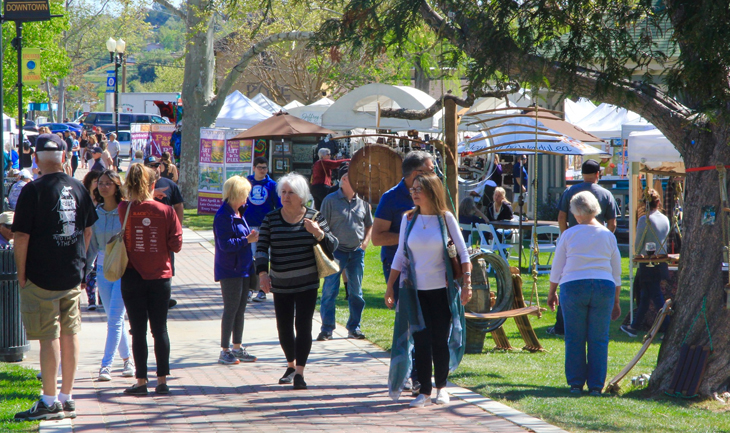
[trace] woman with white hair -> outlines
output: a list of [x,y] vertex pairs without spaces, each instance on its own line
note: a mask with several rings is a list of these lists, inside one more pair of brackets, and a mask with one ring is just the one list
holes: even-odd
[[[591,396],[600,396],[606,379],[610,320],[616,320],[620,315],[619,295],[621,287],[621,259],[614,234],[594,218],[601,211],[598,201],[592,193],[585,191],[575,195],[570,202],[570,210],[578,223],[562,233],[558,241],[551,272],[548,304],[553,311],[558,303],[562,304],[562,311],[565,323],[565,371],[571,394],[580,394],[586,384]],[[561,289],[559,302],[556,291],[559,285]]]
[[293,383],[294,389],[306,389],[303,373],[312,346],[312,321],[317,299],[317,294],[320,284],[313,248],[317,243],[331,255],[337,248],[338,240],[330,231],[326,221],[318,212],[303,205],[310,195],[306,179],[298,173],[289,173],[278,180],[277,190],[283,206],[267,214],[261,225],[255,258],[261,291],[273,292],[275,312],[280,343],[287,360],[287,368],[279,383],[284,384]]
[[311,183],[315,209],[319,210],[323,199],[330,191],[332,184],[331,171],[340,167],[342,163],[351,161],[350,159],[334,160],[331,159],[331,151],[327,148],[322,148],[318,150],[319,160],[315,162],[312,168],[312,172]]

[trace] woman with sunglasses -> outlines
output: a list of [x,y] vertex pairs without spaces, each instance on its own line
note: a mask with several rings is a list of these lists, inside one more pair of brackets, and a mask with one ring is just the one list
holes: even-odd
[[[465,323],[463,306],[471,299],[471,264],[464,240],[460,233],[458,222],[452,213],[447,210],[443,185],[436,175],[421,175],[415,177],[410,192],[416,207],[404,214],[400,227],[399,244],[392,265],[385,296],[385,303],[388,308],[394,307],[394,284],[402,274],[395,328],[391,356],[391,377],[395,378],[390,384],[391,396],[397,397],[403,382],[396,374],[400,374],[404,379],[409,362],[408,349],[402,346],[412,337],[415,348],[415,365],[421,386],[418,397],[410,403],[410,407],[422,407],[431,404],[431,378],[433,370],[437,391],[436,404],[449,404],[449,396],[445,389],[449,371],[458,365],[464,352]],[[461,269],[464,274],[461,294],[453,278],[453,271],[447,251],[448,238],[452,239],[461,260]]]
[[[98,289],[107,317],[107,332],[105,348],[98,377],[98,381],[110,381],[113,361],[117,350],[124,363],[122,377],[134,377],[135,367],[130,358],[131,352],[124,319],[126,312],[121,292],[121,280],[109,281],[105,278],[103,267],[105,255],[105,247],[111,238],[122,230],[117,207],[124,197],[121,188],[121,179],[115,170],[105,170],[99,177],[95,188],[92,192],[95,201],[98,205],[96,211],[99,218],[92,228],[92,235],[89,250],[96,252],[96,281]],[[87,256],[87,264],[94,260],[89,261]]]

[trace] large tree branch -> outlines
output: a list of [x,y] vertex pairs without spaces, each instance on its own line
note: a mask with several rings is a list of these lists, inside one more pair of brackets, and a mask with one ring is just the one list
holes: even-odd
[[166,0],[154,0],[154,2],[159,4],[167,9],[172,13],[178,17],[184,22],[188,21],[187,20],[187,17],[185,13],[180,9],[176,7],[172,4]]
[[[673,99],[658,87],[640,82],[625,80],[607,85],[600,72],[580,67],[573,73],[565,72],[577,68],[569,68],[559,62],[552,62],[540,56],[523,52],[510,39],[491,42],[501,44],[508,53],[500,62],[500,72],[514,79],[521,79],[540,74],[548,79],[553,89],[563,91],[569,90],[573,93],[587,97],[599,97],[601,101],[613,104],[637,112],[658,128],[682,154],[685,150],[684,143],[686,135],[685,127],[691,120],[692,112],[689,108]],[[422,17],[432,30],[439,33],[470,56],[477,57],[480,44],[479,38],[463,34],[424,1],[421,6],[420,11]]]
[[256,43],[248,50],[244,53],[239,61],[231,70],[224,79],[219,87],[215,98],[212,104],[215,112],[219,111],[224,103],[225,97],[228,94],[235,83],[245,70],[248,65],[255,57],[263,52],[269,47],[280,42],[289,41],[305,41],[313,39],[316,33],[312,32],[303,32],[294,31],[290,32],[284,32],[272,35]]
[[417,110],[401,108],[399,109],[382,109],[379,114],[384,117],[398,118],[412,120],[422,120],[432,117],[443,108],[443,104],[445,100],[453,100],[458,105],[462,107],[471,107],[476,99],[480,97],[487,97],[502,98],[509,94],[513,93],[519,90],[519,85],[514,85],[517,87],[507,90],[502,90],[486,92],[482,92],[470,95],[465,99],[459,98],[449,93],[436,101],[428,108],[423,110]]

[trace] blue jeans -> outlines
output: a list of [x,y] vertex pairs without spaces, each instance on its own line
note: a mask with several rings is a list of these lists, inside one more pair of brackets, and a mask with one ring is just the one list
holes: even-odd
[[125,306],[122,298],[121,289],[121,279],[114,282],[108,281],[104,276],[103,266],[97,263],[97,282],[98,292],[101,298],[107,317],[107,334],[105,347],[101,365],[104,367],[111,367],[113,363],[115,353],[118,349],[119,354],[122,359],[127,359],[131,355],[130,351],[129,338],[125,329]]
[[364,271],[364,250],[360,248],[352,252],[343,252],[338,250],[334,251],[334,257],[340,267],[340,271],[325,278],[322,290],[320,313],[322,322],[321,331],[330,335],[336,327],[335,316],[335,305],[340,285],[340,275],[344,272],[347,277],[348,285],[348,301],[350,314],[346,326],[349,333],[360,329],[360,324],[365,304],[362,289],[362,283]]
[[615,286],[614,281],[594,279],[587,279],[568,282],[560,285],[560,299],[565,325],[565,370],[567,382],[571,386],[583,387],[587,382],[588,390],[602,390],[604,385],[607,371],[607,365],[609,334],[609,326],[615,298]]

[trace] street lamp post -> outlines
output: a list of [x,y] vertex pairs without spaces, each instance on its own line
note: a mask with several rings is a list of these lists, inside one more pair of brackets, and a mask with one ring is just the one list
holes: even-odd
[[115,135],[119,137],[118,123],[119,119],[118,108],[118,72],[119,68],[124,62],[124,55],[126,47],[126,42],[121,38],[116,41],[110,37],[106,43],[106,47],[110,54],[110,61],[114,63],[115,69],[114,101],[114,113]]

